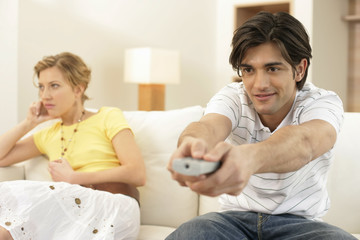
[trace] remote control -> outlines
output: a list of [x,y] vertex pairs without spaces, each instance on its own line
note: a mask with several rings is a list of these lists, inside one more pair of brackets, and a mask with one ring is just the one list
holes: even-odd
[[172,168],[177,172],[184,175],[195,176],[199,176],[199,175],[211,173],[217,170],[220,166],[220,161],[216,162],[214,162],[207,161],[200,159],[195,159],[190,157],[187,157],[183,158],[173,159]]

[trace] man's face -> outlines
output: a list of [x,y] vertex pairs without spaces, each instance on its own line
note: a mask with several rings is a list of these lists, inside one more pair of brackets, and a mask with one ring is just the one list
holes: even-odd
[[[290,110],[296,95],[296,82],[302,79],[303,74],[295,73],[290,64],[286,62],[277,46],[273,43],[265,43],[256,47],[250,48],[246,53],[241,63],[240,68],[244,85],[247,92],[255,108],[264,124],[270,127],[279,124],[289,111]],[[302,66],[303,60],[296,69],[301,72],[304,70]]]

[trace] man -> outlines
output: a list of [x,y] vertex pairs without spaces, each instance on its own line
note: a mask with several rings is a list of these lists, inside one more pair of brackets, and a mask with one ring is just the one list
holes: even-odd
[[[247,20],[235,33],[232,43],[233,48],[230,58],[230,62],[241,78],[242,82],[229,84],[211,99],[201,120],[190,124],[180,136],[178,147],[169,163],[169,168],[173,178],[181,184],[200,194],[211,196],[221,195],[220,200],[222,211],[218,213],[209,213],[184,223],[166,239],[237,239],[356,239],[344,231],[318,220],[328,211],[330,205],[326,188],[326,176],[331,163],[333,147],[343,119],[343,109],[341,100],[335,93],[318,88],[310,83],[305,83],[311,56],[311,48],[306,30],[298,20],[286,13],[272,13],[262,12]],[[187,156],[208,161],[221,161],[221,167],[215,173],[196,177],[185,176],[174,171],[171,166],[173,159]]]

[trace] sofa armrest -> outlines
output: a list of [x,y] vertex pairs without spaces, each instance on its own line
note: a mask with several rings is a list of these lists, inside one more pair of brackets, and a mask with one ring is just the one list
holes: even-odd
[[25,174],[25,179],[27,180],[40,181],[52,181],[51,176],[48,171],[48,160],[44,155],[40,155],[40,156],[35,157],[24,162]]
[[17,180],[21,180],[25,179],[25,171],[24,166],[20,165],[13,165],[15,166],[4,167],[0,167],[0,181],[6,181]]
[[210,197],[202,195],[200,195],[199,200],[199,215],[202,215],[211,212],[216,212],[220,211],[220,208],[219,197]]

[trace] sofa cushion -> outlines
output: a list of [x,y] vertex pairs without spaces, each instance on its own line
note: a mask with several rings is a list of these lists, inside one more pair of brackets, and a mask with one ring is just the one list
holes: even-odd
[[205,214],[209,212],[215,212],[220,211],[219,195],[218,197],[211,197],[203,195],[200,195],[199,198],[199,215],[201,215]]
[[140,231],[137,240],[161,240],[165,239],[170,233],[172,233],[175,229],[176,228],[159,226],[149,225],[141,225],[140,227]]
[[167,165],[170,158],[177,146],[178,137],[187,125],[191,122],[199,120],[203,114],[203,109],[200,105],[186,108],[164,111],[155,111],[149,112],[143,111],[123,112],[133,130],[135,135],[136,141],[142,152],[146,167],[147,175],[147,181],[144,187],[139,188],[140,193],[141,213],[141,223],[143,224],[176,227],[182,223],[198,215],[198,195],[187,188],[181,186],[175,181],[171,179],[171,176],[167,169]]
[[13,165],[15,166],[4,167],[0,167],[0,182],[2,181],[17,180],[21,179],[25,179],[25,170],[23,166],[21,165]]
[[360,155],[358,151],[360,148],[360,142],[358,139],[360,135],[360,128],[358,126],[360,122],[360,113],[354,113],[346,112],[345,115],[344,123],[339,134],[335,148],[334,161],[330,171],[327,184],[331,202],[331,206],[329,212],[325,215],[324,220],[329,223],[337,226],[351,233],[360,233],[360,207],[358,199],[360,199],[360,187],[359,189],[360,177],[359,173],[360,165]]
[[24,162],[25,172],[25,178],[29,180],[38,181],[52,181],[51,175],[48,171],[48,160],[43,154],[42,156],[38,156],[33,158],[29,161]]

